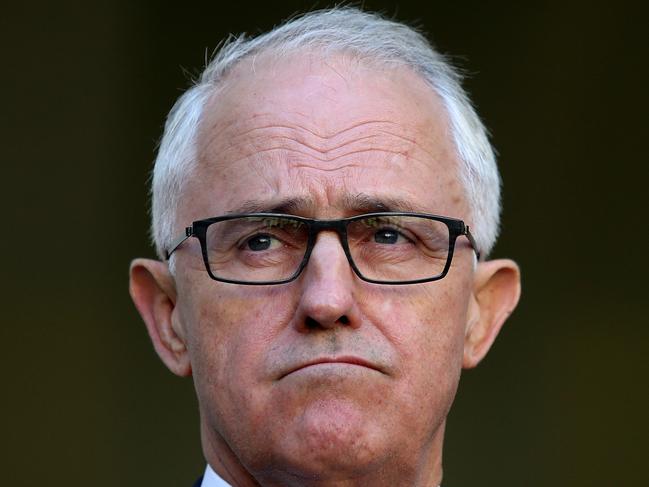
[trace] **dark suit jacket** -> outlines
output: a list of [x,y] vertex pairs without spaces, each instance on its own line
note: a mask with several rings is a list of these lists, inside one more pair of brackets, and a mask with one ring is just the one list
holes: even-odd
[[201,476],[193,485],[193,487],[200,487],[203,479],[203,476]]

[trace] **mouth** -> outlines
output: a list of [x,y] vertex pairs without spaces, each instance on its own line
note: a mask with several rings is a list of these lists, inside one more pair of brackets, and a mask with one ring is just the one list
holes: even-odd
[[343,356],[339,357],[325,357],[319,358],[303,363],[291,368],[280,376],[281,379],[295,372],[312,367],[331,364],[336,365],[362,367],[384,373],[378,366],[362,358],[353,356]]

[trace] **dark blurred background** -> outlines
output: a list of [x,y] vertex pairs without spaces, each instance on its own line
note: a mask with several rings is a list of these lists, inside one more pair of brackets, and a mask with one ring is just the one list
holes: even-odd
[[[0,16],[2,60],[2,214],[2,356],[5,385],[2,397],[2,485],[188,486],[204,469],[192,383],[172,376],[158,360],[126,290],[129,259],[153,254],[146,237],[148,176],[165,115],[218,42],[231,32],[260,33],[297,10],[328,6],[323,2],[172,2],[114,0],[110,2],[7,2]],[[523,267],[523,299],[486,361],[477,369],[465,373],[448,425],[445,455],[445,486],[646,486],[649,394],[647,390],[649,330],[647,299],[647,128],[648,47],[647,8],[626,1],[432,2],[406,1],[366,1],[366,6],[424,26],[438,48],[449,54],[472,75],[465,83],[493,135],[505,184],[503,233],[494,255],[514,257]]]

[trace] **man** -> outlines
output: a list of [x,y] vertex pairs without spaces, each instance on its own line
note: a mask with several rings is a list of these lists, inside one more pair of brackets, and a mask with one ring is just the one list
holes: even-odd
[[485,130],[460,87],[457,75],[418,33],[405,26],[349,7],[317,12],[296,19],[253,40],[238,39],[222,48],[195,86],[183,95],[169,115],[153,175],[153,233],[160,260],[137,259],[131,265],[130,291],[161,359],[174,374],[193,377],[199,404],[203,449],[208,465],[202,485],[371,485],[438,486],[441,481],[444,426],[463,368],[472,368],[484,357],[519,296],[519,270],[512,260],[486,260],[497,233],[499,213],[499,176]]

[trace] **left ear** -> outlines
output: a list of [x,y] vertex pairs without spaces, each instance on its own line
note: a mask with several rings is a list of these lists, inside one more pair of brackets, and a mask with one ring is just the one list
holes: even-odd
[[518,266],[514,261],[507,259],[497,259],[478,263],[474,277],[474,287],[469,310],[464,345],[463,368],[473,368],[485,357],[508,316],[512,313],[518,302],[520,295],[520,271]]

